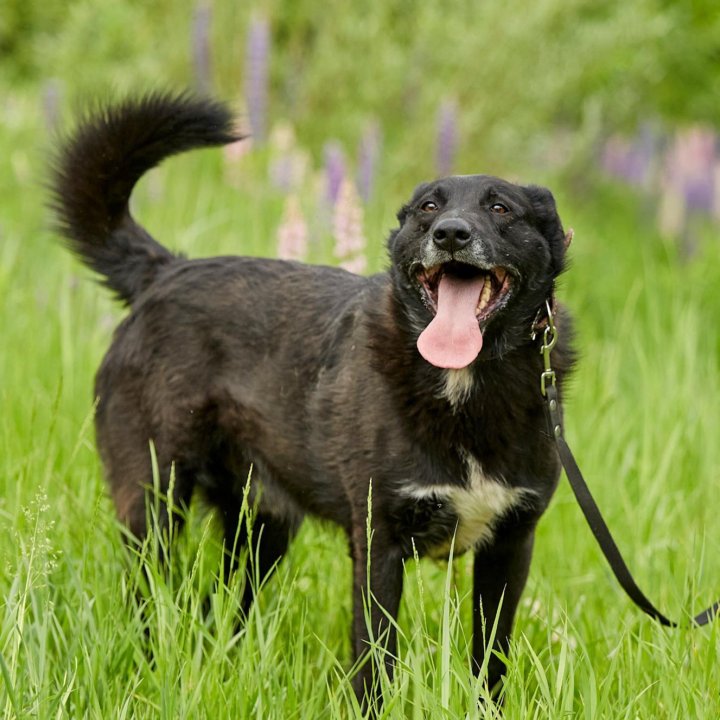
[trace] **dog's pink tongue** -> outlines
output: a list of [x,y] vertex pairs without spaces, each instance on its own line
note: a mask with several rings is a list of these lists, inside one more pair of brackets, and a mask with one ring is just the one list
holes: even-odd
[[437,313],[431,322],[420,335],[417,342],[418,349],[423,358],[436,367],[459,369],[468,366],[477,356],[482,349],[483,339],[475,313],[483,287],[484,279],[483,275],[470,279],[461,279],[448,275],[443,275],[438,285]]

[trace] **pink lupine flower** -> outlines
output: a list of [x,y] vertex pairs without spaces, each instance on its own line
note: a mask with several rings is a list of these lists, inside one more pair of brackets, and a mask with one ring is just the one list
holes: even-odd
[[277,232],[278,242],[278,257],[290,260],[301,260],[305,258],[308,248],[308,229],[298,197],[290,194],[286,199],[282,220]]
[[271,149],[268,172],[271,185],[284,192],[293,192],[302,186],[308,171],[309,159],[307,152],[298,147],[293,126],[285,122],[275,126],[271,133],[269,143]]
[[359,255],[355,257],[341,262],[340,267],[355,274],[363,274],[367,269],[367,258],[363,255]]
[[[334,253],[344,266],[348,263],[352,263],[354,267],[360,267],[361,262],[366,263],[364,255],[366,247],[366,240],[363,230],[363,208],[354,183],[345,178],[340,187],[336,204],[333,213],[332,224],[335,241]],[[362,269],[366,268],[363,263]]]
[[223,151],[226,162],[232,163],[236,163],[249,153],[252,147],[252,138],[248,137],[224,146]]
[[240,187],[245,184],[243,176],[242,159],[249,153],[252,148],[252,139],[249,137],[226,145],[223,149],[224,167],[227,180],[233,185]]

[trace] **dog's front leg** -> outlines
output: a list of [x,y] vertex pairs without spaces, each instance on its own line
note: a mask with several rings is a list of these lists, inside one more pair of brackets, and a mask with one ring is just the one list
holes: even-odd
[[[481,670],[486,654],[486,639],[497,619],[496,631],[491,649],[504,655],[508,653],[510,635],[517,607],[528,576],[534,540],[534,526],[514,529],[510,535],[507,530],[494,544],[476,551],[474,562],[473,626],[473,656],[476,673]],[[487,684],[491,691],[498,692],[505,669],[505,662],[493,652],[487,664]]]
[[363,663],[353,680],[354,690],[363,707],[379,706],[381,692],[380,677],[383,666],[391,679],[397,648],[396,621],[402,589],[403,577],[403,557],[399,547],[389,541],[387,534],[376,528],[373,532],[371,548],[369,553],[365,524],[354,528],[351,542],[353,563],[353,623],[352,634],[354,659]]

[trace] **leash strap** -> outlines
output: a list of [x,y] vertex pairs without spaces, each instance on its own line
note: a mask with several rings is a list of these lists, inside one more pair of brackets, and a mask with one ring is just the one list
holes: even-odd
[[[677,627],[678,623],[670,620],[654,606],[638,586],[629,570],[595,501],[563,434],[562,412],[555,384],[555,374],[550,365],[550,352],[557,341],[557,334],[549,302],[547,306],[548,326],[543,328],[543,343],[541,348],[545,361],[545,368],[541,377],[541,390],[546,402],[545,407],[549,430],[554,440],[562,464],[576,499],[597,542],[620,585],[633,602],[644,612],[666,627]],[[703,626],[712,621],[720,609],[720,600],[694,617],[692,623],[697,626]]]

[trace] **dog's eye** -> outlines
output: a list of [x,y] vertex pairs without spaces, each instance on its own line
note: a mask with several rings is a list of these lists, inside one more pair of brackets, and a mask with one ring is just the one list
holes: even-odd
[[506,214],[510,212],[508,207],[501,203],[494,203],[490,208],[491,212],[502,215]]
[[420,209],[424,212],[433,212],[438,209],[438,205],[433,201],[428,200],[421,204]]

